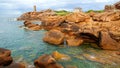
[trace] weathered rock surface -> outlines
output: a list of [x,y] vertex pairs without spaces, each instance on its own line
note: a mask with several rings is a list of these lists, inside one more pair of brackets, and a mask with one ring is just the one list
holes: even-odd
[[43,39],[44,41],[52,44],[58,45],[62,43],[63,43],[64,39],[64,35],[61,31],[57,30],[50,30],[50,31],[46,33]]
[[101,21],[106,22],[115,21],[120,19],[120,11],[113,11],[111,12],[107,12],[99,13],[93,16],[93,20],[96,21]]
[[13,58],[11,56],[11,51],[7,49],[1,48],[0,49],[0,68],[25,68],[25,65],[24,64],[16,63],[13,62]]
[[66,60],[64,61],[68,60],[67,61],[71,60],[70,56],[57,52],[59,51],[54,51],[52,54],[53,57],[57,60],[64,60],[62,61]]
[[110,35],[109,36],[108,32],[101,32],[100,44],[101,48],[109,50],[120,50],[120,42],[115,41],[117,40],[112,39]]
[[[65,18],[64,16],[48,16],[46,17],[41,19],[42,23],[41,24],[44,28],[45,29],[49,30],[60,25],[60,24],[64,22]],[[47,29],[47,27],[48,27],[48,28]]]
[[104,11],[114,11],[115,10],[115,6],[113,5],[105,5],[105,7]]
[[49,9],[45,10],[38,12],[28,12],[21,15],[18,19],[19,20],[40,20],[45,16],[54,16],[55,14],[55,12],[53,10]]
[[56,60],[50,55],[45,54],[45,55],[40,56],[39,58],[34,61],[34,64],[36,68],[63,68],[63,66],[62,66],[56,62]]
[[30,30],[37,31],[41,29],[43,28],[41,26],[37,24],[33,24],[33,23],[29,21],[25,21],[24,24],[25,27]]
[[69,38],[65,41],[67,41],[67,45],[70,46],[79,46],[83,43],[83,39],[72,37]]
[[0,66],[7,66],[11,64],[13,60],[11,56],[11,51],[3,48],[0,48]]
[[17,63],[14,63],[10,64],[11,65],[4,67],[0,67],[3,68],[26,68],[24,64]]
[[116,9],[120,10],[120,1],[114,4],[114,5]]
[[66,20],[64,21],[69,22],[73,22],[77,23],[82,22],[87,22],[91,21],[91,20],[90,16],[84,13],[80,12],[78,13],[73,13],[69,14],[66,16]]

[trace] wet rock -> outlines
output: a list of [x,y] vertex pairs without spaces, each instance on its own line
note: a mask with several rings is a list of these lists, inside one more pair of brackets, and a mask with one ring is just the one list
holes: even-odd
[[62,66],[56,62],[56,60],[50,55],[45,54],[45,55],[40,56],[39,58],[34,61],[34,64],[36,68],[63,68],[63,66]]
[[100,46],[102,49],[113,50],[120,50],[120,43],[111,38],[111,36],[107,33],[109,32],[101,32],[100,45]]
[[11,56],[11,51],[7,49],[1,48],[0,49],[0,66],[7,66],[11,64],[13,60]]
[[89,17],[90,16],[82,12],[78,12],[80,13],[72,13],[66,16],[66,22],[72,22],[76,23],[83,22],[87,22],[91,21],[91,18]]
[[63,60],[67,61],[71,60],[70,56],[57,52],[59,51],[54,51],[52,54],[53,57],[57,60]]
[[64,35],[61,31],[57,30],[51,30],[49,31],[45,34],[45,35],[43,39],[43,41],[53,44],[58,45],[62,43],[63,43],[64,39]]

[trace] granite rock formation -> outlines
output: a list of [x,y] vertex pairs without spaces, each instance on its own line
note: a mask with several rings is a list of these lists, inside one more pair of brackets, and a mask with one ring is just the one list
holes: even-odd
[[45,54],[39,57],[39,58],[34,61],[34,64],[36,68],[63,68],[63,66],[57,63],[55,59],[50,55]]
[[44,41],[52,44],[58,45],[62,43],[63,43],[64,39],[64,33],[60,32],[62,31],[56,30],[50,30],[50,31],[46,33],[43,39]]
[[20,63],[17,63],[13,62],[13,58],[11,56],[11,51],[7,49],[1,48],[0,49],[0,68],[25,68],[25,65]]

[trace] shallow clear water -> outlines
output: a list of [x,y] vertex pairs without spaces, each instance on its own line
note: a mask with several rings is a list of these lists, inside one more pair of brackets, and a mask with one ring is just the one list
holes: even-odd
[[[47,31],[42,30],[38,31],[34,31],[26,30],[22,28],[18,27],[24,24],[23,23],[22,21],[15,21],[13,17],[0,17],[0,47],[10,49],[12,52],[12,56],[16,62],[24,62],[29,64],[33,64],[34,60],[38,57],[43,54],[51,54],[52,52],[57,50],[58,52],[66,54],[70,56],[71,56],[72,60],[71,61],[67,61],[61,62],[60,63],[65,66],[68,65],[77,66],[75,67],[82,68],[100,68],[105,66],[99,63],[90,61],[86,59],[81,59],[74,57],[77,55],[79,55],[83,53],[88,53],[90,52],[86,49],[95,49],[93,48],[89,45],[85,45],[78,47],[60,47],[48,44],[43,42],[42,39],[44,35],[44,33]],[[98,50],[100,49],[96,49],[96,51]],[[108,67],[106,66],[106,68],[110,68]]]

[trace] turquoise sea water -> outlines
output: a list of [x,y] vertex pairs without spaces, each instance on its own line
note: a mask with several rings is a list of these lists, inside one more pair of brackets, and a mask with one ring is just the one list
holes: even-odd
[[[42,30],[38,31],[34,31],[26,30],[22,28],[18,27],[24,24],[23,23],[22,21],[17,21],[14,19],[18,16],[11,16],[9,17],[0,17],[0,47],[10,49],[12,52],[12,57],[13,57],[15,62],[21,62],[28,63],[26,64],[32,65],[35,59],[39,57],[40,55],[45,54],[50,54],[54,51],[59,51],[57,52],[63,53],[68,55],[72,58],[71,61],[60,61],[60,62],[63,66],[72,65],[70,66],[75,66],[79,68],[104,68],[102,67],[106,68],[110,68],[108,67],[104,67],[104,65],[97,62],[90,61],[86,59],[81,59],[74,57],[77,55],[79,55],[84,53],[88,53],[90,52],[86,49],[95,49],[93,48],[89,45],[83,45],[79,47],[60,47],[48,44],[42,41],[43,36],[46,31]],[[27,68],[31,68],[33,67],[29,67]],[[111,68],[113,67],[109,67]]]

